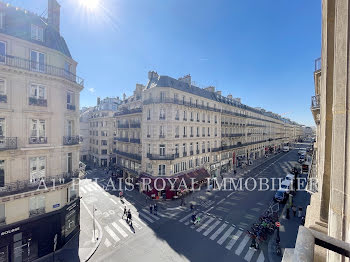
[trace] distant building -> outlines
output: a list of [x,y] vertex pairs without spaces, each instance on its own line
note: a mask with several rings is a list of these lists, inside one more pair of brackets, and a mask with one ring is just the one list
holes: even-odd
[[[22,9],[0,2],[0,233],[0,261],[32,261],[53,251],[54,239],[57,238],[57,251],[80,230],[79,222],[80,206],[78,187],[72,185],[72,179],[78,177],[79,161],[79,94],[83,87],[83,80],[76,75],[77,62],[73,60],[66,43],[59,30],[60,7],[56,0],[48,0],[48,17],[44,18]],[[38,190],[39,183],[45,183],[48,190]],[[57,184],[53,190],[53,180]]]
[[[116,146],[117,166],[124,177],[133,177],[137,178],[141,175],[155,178],[160,176],[173,177],[187,174],[201,180],[207,176],[215,177],[230,170],[281,149],[284,143],[295,143],[302,135],[302,127],[296,123],[271,112],[250,107],[241,103],[241,100],[231,96],[225,97],[213,87],[203,89],[192,85],[191,77],[190,75],[177,79],[167,76],[161,76],[154,72],[149,72],[149,80],[146,86],[137,85],[133,96],[123,100],[123,103],[116,114],[117,128]],[[159,195],[165,192],[150,192]]]

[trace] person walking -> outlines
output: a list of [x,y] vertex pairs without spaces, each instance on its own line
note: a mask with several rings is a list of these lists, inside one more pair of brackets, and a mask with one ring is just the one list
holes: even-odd
[[130,225],[131,227],[132,225],[132,217],[130,209],[129,208],[128,215],[128,222]]
[[292,205],[292,208],[293,216],[296,217],[296,213],[297,209],[295,205]]
[[124,218],[125,215],[127,218],[127,210],[125,205],[123,214],[122,219]]
[[153,211],[153,207],[151,203],[150,205],[150,212],[152,215]]
[[286,219],[289,219],[290,217],[290,211],[288,207],[286,210]]
[[191,212],[192,212],[194,208],[194,207],[192,202],[190,206]]
[[157,213],[158,209],[157,204],[154,204],[153,208],[155,216],[156,215],[157,217]]
[[301,218],[302,216],[302,207],[299,206],[298,211],[298,217]]

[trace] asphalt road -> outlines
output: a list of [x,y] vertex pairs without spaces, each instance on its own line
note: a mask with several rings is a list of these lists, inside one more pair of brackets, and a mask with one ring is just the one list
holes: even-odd
[[[268,207],[272,200],[275,191],[271,190],[262,192],[258,190],[197,192],[190,199],[196,202],[197,215],[201,217],[201,222],[195,226],[189,223],[191,213],[188,207],[174,208],[168,210],[160,209],[158,216],[151,215],[146,205],[136,199],[128,198],[127,202],[122,203],[117,196],[118,192],[105,191],[103,187],[108,181],[106,174],[100,170],[89,174],[87,178],[81,181],[80,188],[81,199],[91,211],[95,208],[95,216],[102,231],[99,237],[102,243],[89,261],[201,261],[268,261],[267,244],[262,244],[260,250],[256,251],[249,249],[250,240],[245,230],[249,228]],[[284,177],[297,162],[297,148],[287,153],[282,153],[270,159],[241,177],[245,179],[249,177],[260,178],[273,178]],[[131,228],[122,217],[124,205],[131,210],[133,217],[133,228]],[[91,217],[81,217],[81,223],[91,223]],[[98,183],[88,177],[99,177]],[[251,180],[249,186],[250,190],[254,184]],[[269,184],[271,188],[271,179]]]

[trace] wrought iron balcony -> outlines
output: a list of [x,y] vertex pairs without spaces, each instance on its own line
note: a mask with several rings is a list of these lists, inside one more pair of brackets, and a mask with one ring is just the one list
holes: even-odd
[[142,108],[138,108],[130,109],[124,108],[122,109],[120,110],[122,111],[115,113],[114,117],[115,116],[118,116],[125,115],[129,114],[142,113]]
[[202,153],[205,153],[205,149],[202,149]]
[[125,152],[117,150],[116,149],[116,153],[123,156],[136,160],[141,161],[142,157],[141,155],[130,153]]
[[141,127],[141,123],[130,123],[130,128],[140,128]]
[[175,117],[175,120],[179,120],[179,117]]
[[47,144],[47,137],[30,137],[29,140],[29,144]]
[[165,138],[165,135],[164,134],[160,134],[159,137],[160,138]]
[[135,143],[140,144],[140,139],[138,138],[130,138],[130,143]]
[[200,150],[197,149],[196,152],[196,154],[199,154]]
[[175,159],[175,155],[173,154],[167,154],[163,155],[157,154],[153,154],[147,153],[147,158],[149,158],[151,160],[173,160]]
[[159,120],[165,120],[166,119],[165,115],[163,116],[159,116]]
[[11,137],[1,138],[0,136],[0,151],[3,150],[10,150],[17,149],[17,137]]
[[71,104],[67,104],[67,109],[70,110],[75,111],[76,110],[76,106]]
[[79,144],[80,140],[80,137],[78,136],[64,136],[63,139],[63,145],[75,145]]
[[118,124],[117,127],[120,128],[129,128],[129,124]]
[[0,103],[7,103],[7,95],[0,95]]
[[193,150],[191,150],[190,153],[190,155],[193,155]]
[[[44,190],[43,183],[44,181],[47,188],[51,187],[55,184],[56,186],[64,184],[71,182],[73,178],[78,178],[79,176],[79,170],[75,170],[74,172],[70,173],[66,173],[66,172],[59,175],[53,176],[46,176],[35,182],[30,181],[29,179],[27,180],[18,180],[14,182],[6,183],[5,183],[3,187],[0,187],[0,197],[22,193],[32,191],[38,190],[38,189]],[[39,188],[40,182],[41,184],[40,188]]]
[[183,118],[183,121],[187,121],[187,118]]
[[175,135],[175,138],[179,138],[179,135]]
[[30,105],[38,106],[47,107],[47,99],[37,98],[33,97],[29,97],[29,105]]
[[186,157],[187,156],[187,152],[183,152],[183,157]]
[[31,60],[21,58],[10,55],[5,55],[7,56],[0,56],[0,61],[1,59],[2,64],[7,66],[21,69],[29,71],[32,71],[41,73],[54,76],[63,78],[75,83],[81,86],[84,86],[84,80],[70,72],[66,71],[64,68],[60,68],[53,66],[41,63],[36,62]]
[[125,137],[116,137],[115,139],[118,141],[125,142],[129,142],[129,138]]

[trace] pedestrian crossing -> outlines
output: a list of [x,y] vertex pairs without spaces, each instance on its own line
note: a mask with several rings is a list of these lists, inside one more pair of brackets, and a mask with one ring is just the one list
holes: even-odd
[[216,241],[216,245],[223,246],[227,250],[229,250],[234,255],[239,256],[243,259],[248,262],[254,261],[259,262],[264,262],[266,257],[263,250],[250,249],[251,240],[249,236],[245,234],[243,229],[236,226],[228,224],[228,222],[220,220],[216,218],[209,215],[199,214],[201,219],[199,224],[194,225],[190,222],[192,213],[190,213],[177,220],[179,222],[191,228],[206,237],[212,241]]

